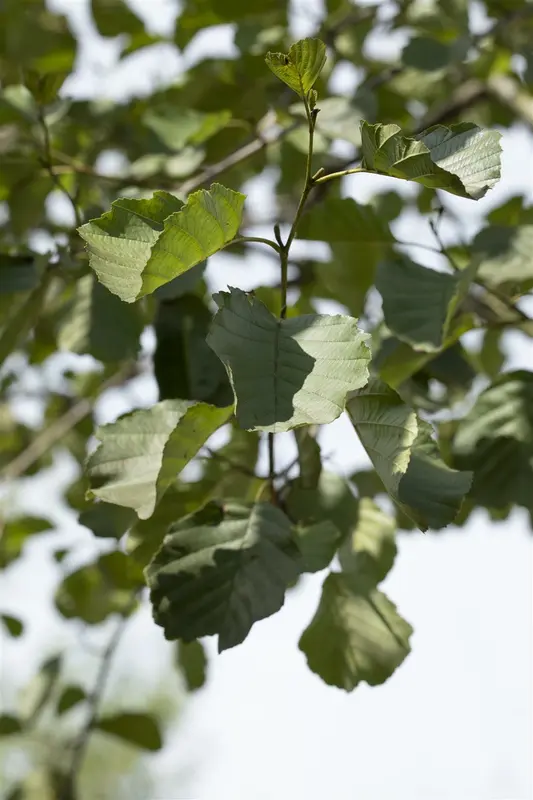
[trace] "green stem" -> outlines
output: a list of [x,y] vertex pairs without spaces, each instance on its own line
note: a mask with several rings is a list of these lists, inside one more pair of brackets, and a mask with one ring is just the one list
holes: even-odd
[[348,175],[353,174],[365,172],[370,172],[362,167],[354,167],[356,168],[347,169],[340,171],[326,174],[315,178],[314,181],[314,185],[323,184],[327,182],[335,179],[344,177]]
[[259,237],[242,236],[234,239],[224,245],[221,249],[225,249],[225,248],[235,244],[246,243],[259,243],[264,244],[270,247],[279,253],[281,249],[279,244],[276,242],[267,238]]

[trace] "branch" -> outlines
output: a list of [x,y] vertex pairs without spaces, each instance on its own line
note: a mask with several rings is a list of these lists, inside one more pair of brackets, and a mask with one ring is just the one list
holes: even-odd
[[103,653],[93,690],[88,699],[89,712],[85,723],[82,727],[73,745],[70,764],[58,800],[74,800],[76,780],[81,767],[98,714],[101,702],[107,683],[114,655],[122,639],[127,624],[129,620],[129,615],[133,609],[136,601],[136,594],[132,599],[131,606],[120,620]]
[[[21,476],[43,455],[48,451],[82,420],[92,412],[97,398],[82,398],[63,415],[35,437],[26,449],[12,460],[0,473],[0,477],[5,480],[15,480]],[[108,389],[119,385],[137,374],[137,365],[127,364],[102,384],[100,394]]]

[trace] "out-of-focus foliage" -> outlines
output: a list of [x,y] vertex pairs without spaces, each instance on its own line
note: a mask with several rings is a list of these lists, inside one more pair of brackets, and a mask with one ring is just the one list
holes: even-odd
[[[77,469],[62,499],[95,545],[89,558],[77,543],[53,546],[58,575],[53,605],[66,628],[77,631],[121,623],[102,656],[103,683],[123,628],[136,613],[148,581],[156,620],[177,644],[172,659],[188,691],[200,690],[209,674],[201,637],[218,633],[220,649],[242,642],[253,623],[277,611],[300,575],[327,569],[319,608],[299,642],[311,669],[328,683],[346,689],[384,682],[409,653],[411,627],[378,586],[394,564],[396,531],[460,526],[476,508],[485,508],[497,524],[518,504],[531,513],[531,372],[505,370],[505,338],[510,330],[531,338],[533,326],[522,301],[533,290],[533,206],[519,195],[490,210],[490,190],[499,177],[500,150],[512,125],[533,127],[533,6],[523,2],[478,2],[485,21],[474,30],[467,0],[407,0],[373,5],[331,0],[308,14],[309,39],[291,41],[289,0],[185,0],[167,33],[154,34],[125,0],[86,0],[98,34],[115,41],[122,66],[158,42],[185,54],[198,37],[232,23],[233,56],[198,56],[183,73],[117,103],[72,92],[80,48],[70,20],[41,0],[4,0],[0,5],[0,477],[0,569],[24,575],[24,554],[54,535],[52,521],[11,501],[21,484],[27,493],[63,449]],[[28,712],[15,702],[0,717],[2,743],[30,746],[45,724],[58,733],[54,758],[35,760],[26,780],[14,779],[8,798],[89,798],[90,765],[110,747],[119,747],[131,774],[142,750],[155,751],[164,744],[163,716],[147,705],[101,704],[102,686],[62,677],[60,660],[50,659],[40,669],[37,698]],[[231,244],[234,259],[243,259],[268,239],[273,279],[247,293],[233,287],[213,298],[204,262]],[[319,426],[340,416],[346,404],[355,429],[369,456],[368,466],[347,479],[322,465]],[[272,454],[273,433],[293,428],[298,450],[297,477],[279,465],[258,463],[260,436]],[[388,186],[363,205],[346,196],[340,180],[349,169],[390,176]],[[432,231],[438,271],[425,264],[423,249],[407,253],[395,226],[403,214],[416,215],[415,229]],[[480,201],[485,220],[478,233],[466,238],[447,205],[446,192]],[[1,610],[0,633],[10,648],[22,647],[31,624],[14,606]],[[249,181],[267,175],[275,180],[267,220],[244,200]],[[407,41],[398,56],[377,58],[368,43],[379,27],[383,36],[402,31]],[[132,413],[100,428],[102,406],[120,390]],[[159,402],[141,410],[134,393],[139,378],[155,382]],[[287,237],[296,214],[302,255],[289,254]],[[354,86],[341,95],[336,77],[354,66]],[[334,316],[315,313],[322,299],[338,304]],[[212,450],[210,436],[222,427],[228,442]],[[121,166],[113,172],[103,167],[111,152]],[[108,782],[106,797],[120,798],[118,783]],[[315,136],[312,157],[308,159],[310,122]],[[291,301],[283,308],[286,274]],[[30,420],[23,401],[38,409]],[[223,281],[224,260],[215,261]],[[155,336],[154,355],[145,345]]]

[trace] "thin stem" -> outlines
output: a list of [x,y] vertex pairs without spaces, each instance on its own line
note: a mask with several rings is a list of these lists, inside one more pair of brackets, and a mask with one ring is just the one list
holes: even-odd
[[276,242],[267,238],[260,237],[246,236],[242,236],[236,238],[224,245],[223,249],[234,244],[247,243],[259,243],[264,244],[272,248],[278,253],[280,252],[280,245]]
[[274,480],[276,476],[275,465],[274,433],[270,432],[268,435],[268,446],[269,468],[269,482],[273,490]]
[[83,222],[81,214],[75,199],[62,183],[54,168],[49,130],[43,107],[39,105],[38,112],[38,119],[43,135],[43,163],[50,177],[59,190],[68,200],[72,206],[76,223],[76,227],[80,227]]
[[364,169],[361,167],[356,167],[354,168],[347,169],[340,171],[326,174],[315,178],[313,183],[316,185],[323,184],[332,180],[344,177],[348,175],[353,174],[365,172],[369,172],[369,170]]
[[129,619],[129,614],[134,607],[136,600],[136,595],[132,599],[131,607],[120,620],[104,651],[92,693],[88,699],[89,712],[85,723],[80,730],[72,749],[70,766],[66,774],[62,790],[59,795],[59,800],[71,800],[75,795],[75,782],[83,762],[92,730],[97,719],[101,702],[108,680],[113,658],[122,638]]

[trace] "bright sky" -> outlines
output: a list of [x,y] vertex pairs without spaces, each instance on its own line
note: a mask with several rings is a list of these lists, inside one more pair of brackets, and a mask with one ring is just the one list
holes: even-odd
[[[163,754],[147,759],[160,778],[161,792],[149,800],[354,800],[529,800],[532,796],[533,708],[532,565],[533,542],[525,514],[517,510],[506,523],[490,524],[485,513],[477,513],[466,527],[438,535],[400,534],[398,560],[383,587],[415,629],[412,654],[383,687],[361,687],[350,695],[321,683],[307,668],[296,642],[316,609],[323,575],[312,576],[289,594],[281,613],[256,625],[243,645],[216,657],[213,641],[206,642],[212,657],[207,688],[191,699]],[[117,49],[90,29],[85,0],[53,0],[52,7],[66,9],[85,40],[77,76],[69,88],[76,95],[120,98],[133,89],[148,91],[161,76],[177,72],[207,51],[231,54],[231,40],[226,29],[207,35],[180,58],[167,52],[130,60],[127,67],[113,67]],[[27,559],[9,572],[0,591],[0,605],[31,623],[27,640],[6,646],[4,661],[21,684],[29,677],[51,641],[56,641],[62,627],[53,616],[50,597],[58,572],[45,555],[51,547],[43,542],[28,547]],[[460,213],[468,232],[477,230],[480,215],[518,191],[533,199],[533,143],[531,134],[519,129],[505,135],[503,181],[479,204],[453,198],[448,204]],[[145,609],[134,622],[116,659],[115,683],[133,660],[151,687],[158,680],[161,659],[168,662],[168,647]],[[52,543],[76,538],[83,546],[76,564],[89,559],[95,547],[91,540],[51,498],[69,470],[63,462],[40,486],[22,491],[19,502],[37,512],[53,509],[60,527]],[[236,284],[243,288],[276,280],[269,258],[253,253],[243,264],[225,253],[210,260],[209,277],[213,290]],[[322,451],[331,455],[330,466],[346,472],[367,462],[350,425],[343,417],[321,432]],[[144,379],[126,396],[116,393],[100,410],[101,419],[111,419],[132,405],[149,404],[156,398],[153,381]],[[508,367],[532,367],[532,341],[516,334],[508,339]],[[361,201],[390,182],[370,176],[354,176],[345,185],[345,192]],[[172,17],[171,0],[138,0],[131,4],[164,27]],[[403,240],[431,241],[411,219],[403,219],[395,231]],[[306,14],[318,7],[314,1],[296,0],[295,34],[305,34]],[[268,201],[268,182],[253,181],[250,200],[254,209]],[[279,449],[287,462],[291,457],[292,439],[284,435]],[[431,265],[423,251],[412,251],[417,260]],[[337,75],[337,88],[348,85]]]

